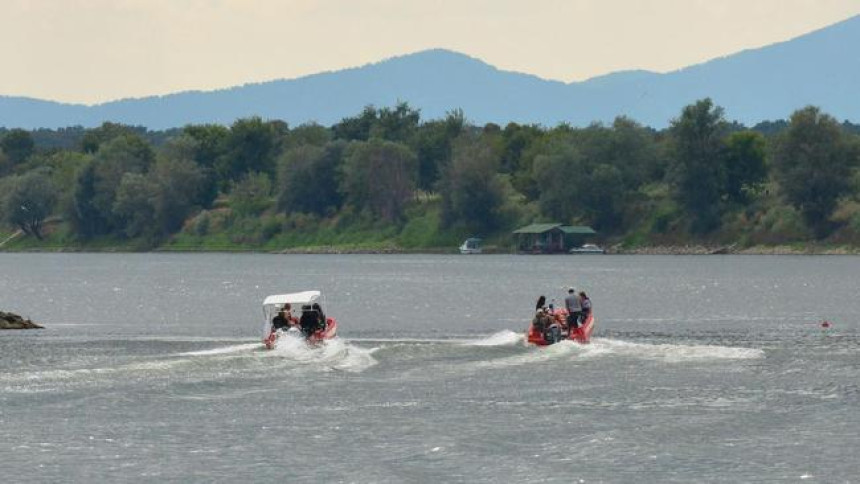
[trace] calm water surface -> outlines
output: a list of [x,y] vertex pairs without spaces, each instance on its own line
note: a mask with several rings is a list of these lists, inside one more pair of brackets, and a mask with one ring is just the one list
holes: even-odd
[[[45,323],[46,331],[0,332],[0,475],[4,482],[411,482],[859,482],[860,471],[860,257],[695,256],[542,256],[130,254],[0,254],[0,310],[15,312]],[[267,294],[322,289],[327,313],[341,322],[340,338],[315,349],[289,338],[274,351],[261,350],[261,301]],[[524,346],[522,335],[539,294],[561,301],[569,284],[589,292],[599,324],[591,345],[560,344],[546,349]],[[825,318],[834,324],[828,331],[819,327]]]

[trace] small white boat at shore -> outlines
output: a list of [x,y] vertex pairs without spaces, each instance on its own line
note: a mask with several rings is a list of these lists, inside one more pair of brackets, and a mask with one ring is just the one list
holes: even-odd
[[569,250],[569,254],[604,254],[606,250],[594,244],[585,244],[580,247],[575,247]]
[[463,243],[459,248],[461,254],[482,254],[482,239],[478,238],[470,238],[463,242]]

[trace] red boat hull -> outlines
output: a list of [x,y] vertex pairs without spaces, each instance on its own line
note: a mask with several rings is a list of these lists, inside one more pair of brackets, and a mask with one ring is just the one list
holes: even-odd
[[[323,341],[334,338],[337,332],[337,321],[333,318],[326,318],[327,322],[325,328],[316,331],[307,337],[308,344],[318,344]],[[275,348],[280,337],[284,333],[273,329],[264,339],[263,342],[265,348],[270,350]]]
[[[562,329],[562,340],[571,340],[583,344],[589,343],[591,335],[594,329],[595,321],[593,311],[589,313],[585,320],[581,323],[579,327],[569,334],[566,334],[566,321],[568,313],[565,309],[555,311],[552,315],[555,321]],[[552,344],[552,342],[547,340],[544,333],[538,330],[532,322],[527,332],[527,341],[532,344],[543,346]]]

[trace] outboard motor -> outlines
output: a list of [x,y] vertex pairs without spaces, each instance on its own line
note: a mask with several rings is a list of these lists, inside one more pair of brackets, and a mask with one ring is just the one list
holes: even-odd
[[562,340],[561,328],[557,324],[553,324],[548,327],[545,332],[544,337],[548,344],[554,344]]

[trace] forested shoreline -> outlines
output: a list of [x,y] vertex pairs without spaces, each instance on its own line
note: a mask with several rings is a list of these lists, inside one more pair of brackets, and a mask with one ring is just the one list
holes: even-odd
[[665,130],[654,130],[622,116],[609,125],[547,127],[515,124],[474,126],[460,110],[440,119],[422,120],[418,111],[403,103],[390,107],[370,107],[329,127],[311,124],[292,127],[281,121],[246,117],[229,125],[192,125],[163,132],[110,123],[91,129],[76,127],[54,130],[0,129],[0,250],[96,250],[451,251],[466,236],[480,236],[499,251],[511,249],[511,229],[538,221],[593,226],[601,243],[619,250],[636,251],[644,247],[729,246],[736,250],[785,246],[801,250],[810,247],[860,248],[860,126],[839,121],[814,107],[799,108],[790,118],[746,127],[733,121],[708,98],[685,107]]

